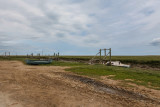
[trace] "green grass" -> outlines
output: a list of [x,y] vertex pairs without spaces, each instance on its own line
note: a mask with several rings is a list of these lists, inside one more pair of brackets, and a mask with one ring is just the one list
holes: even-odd
[[27,59],[23,56],[21,56],[15,57],[17,56],[8,57],[4,57],[0,56],[0,61],[7,61],[5,60],[10,61],[14,61],[14,60],[23,62],[24,63],[25,63],[25,59]]
[[[140,64],[146,64],[155,65],[159,65],[160,67],[160,56],[112,56],[112,60],[115,61],[113,60],[118,60],[125,63]],[[75,61],[80,60],[88,61],[94,56],[60,56],[60,59],[73,60],[77,60]],[[23,60],[27,57],[25,56],[17,56],[19,57],[13,56],[5,58],[0,56],[0,60],[19,60],[23,59]],[[48,58],[47,56],[43,56],[44,58]]]
[[[56,61],[51,62],[53,63],[46,65],[49,66],[70,66],[71,68],[65,70],[73,72],[80,75],[85,75],[93,77],[97,77],[111,75],[116,75],[112,77],[109,78],[113,79],[118,80],[123,80],[126,82],[131,82],[135,83],[139,85],[143,85],[151,88],[160,89],[160,70],[149,70],[131,68],[124,68],[111,66],[95,65],[88,65],[84,63],[74,62],[68,62]],[[143,64],[147,64],[154,65],[155,68],[155,65],[160,66],[160,56],[113,56],[112,59],[114,60],[118,60],[130,63]],[[0,57],[0,60],[18,60],[24,62],[26,58],[23,56],[19,57],[12,57],[8,58]],[[83,59],[87,60],[91,58],[93,56],[63,56],[63,57],[75,59],[77,60],[77,58],[81,60]],[[127,81],[124,79],[131,79],[134,81]],[[42,66],[44,66],[43,64]]]
[[[140,61],[138,62],[143,61],[160,61],[160,56],[112,56],[112,60],[125,60],[136,61]],[[95,56],[60,56],[60,58],[69,59],[78,59],[85,60],[89,60]]]
[[[68,62],[60,61],[56,61],[52,60],[54,61],[50,64],[45,65],[47,64],[42,65],[44,64],[38,65],[41,66],[79,66],[88,65],[84,63],[74,62]],[[24,57],[26,56],[16,57],[12,57],[14,56],[10,57],[0,57],[0,61],[6,61],[4,60],[11,61],[15,60],[23,62],[25,65],[25,60],[28,59]],[[32,60],[33,60],[33,59],[32,58]]]
[[160,71],[143,70],[141,69],[125,68],[111,66],[95,65],[89,65],[87,66],[73,67],[65,70],[70,71],[80,75],[85,75],[93,77],[97,77],[111,75],[115,75],[112,77],[110,77],[111,79],[120,80],[131,79],[135,81],[131,81],[129,82],[133,82],[139,85],[143,85],[145,86],[159,89],[160,87]]
[[[117,60],[122,62],[123,63],[128,63],[133,64],[137,65],[135,64],[147,65],[151,67],[158,68],[160,68],[160,56],[112,56],[112,61],[116,61]],[[68,60],[79,60],[88,61],[92,58],[94,57],[92,56],[61,56],[60,58]],[[98,58],[97,56],[96,58]]]
[[[88,65],[84,63],[74,62],[68,62],[58,61],[54,61],[50,64],[47,64],[47,66],[67,66],[72,67],[79,66],[83,66]],[[46,66],[45,64],[44,66]]]

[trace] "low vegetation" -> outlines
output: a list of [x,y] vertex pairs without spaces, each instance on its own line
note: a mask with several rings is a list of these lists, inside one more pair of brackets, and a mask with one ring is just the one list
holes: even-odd
[[132,68],[125,68],[112,66],[96,65],[87,65],[89,66],[84,66],[74,67],[67,69],[67,71],[71,71],[77,74],[81,75],[85,75],[93,77],[98,77],[103,76],[114,75],[108,78],[119,80],[123,80],[127,82],[131,82],[135,83],[139,85],[143,85],[149,87],[157,89],[160,89],[160,71],[145,70]]
[[[61,61],[53,61],[53,63],[47,65],[50,66],[69,66],[71,67],[65,70],[70,71],[80,75],[85,75],[98,78],[101,76],[115,75],[108,78],[119,80],[122,80],[126,82],[130,82],[135,83],[139,85],[143,85],[148,87],[156,89],[160,89],[160,70],[156,70],[148,69],[147,70],[139,68],[126,68],[110,66],[98,65],[89,65],[85,63],[76,62],[72,62],[68,61],[67,62]],[[123,57],[117,56],[112,57],[113,60],[119,60],[123,62],[127,62],[130,63],[130,62],[138,64],[147,64],[147,63],[151,65],[153,64],[153,65],[157,63],[157,67],[158,66],[160,65],[160,56],[121,56]],[[18,60],[24,62],[26,58],[22,56],[20,57],[13,57],[7,58],[9,57],[3,58],[5,57],[0,57],[0,60]],[[86,60],[90,59],[91,56],[77,56],[75,57],[67,56],[62,58],[70,58],[78,60],[77,59],[77,58],[81,60],[84,58],[88,59]],[[156,67],[155,65],[154,67]]]
[[[112,56],[112,61],[117,61],[117,60],[122,62],[123,63],[127,63],[136,65],[138,64],[142,65],[146,65],[154,68],[160,68],[160,56]],[[60,58],[65,60],[69,60],[80,61],[78,60],[84,61],[88,61],[94,56],[61,56]]]
[[84,66],[88,64],[77,62],[69,62],[59,61],[56,61],[52,62],[53,63],[46,65],[49,66],[68,66],[72,67],[79,66]]

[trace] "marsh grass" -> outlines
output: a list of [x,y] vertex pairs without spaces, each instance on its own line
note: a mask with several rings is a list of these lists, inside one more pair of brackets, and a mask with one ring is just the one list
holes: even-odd
[[126,81],[126,79],[130,79],[135,81],[129,81],[127,82],[132,82],[138,84],[138,85],[142,85],[154,88],[160,88],[160,71],[143,70],[141,69],[125,68],[111,66],[95,65],[87,65],[89,66],[84,65],[86,66],[74,67],[67,69],[65,70],[73,72],[80,75],[85,75],[93,77],[98,77],[102,76],[115,75],[110,77],[109,78],[117,80],[122,80]]
[[[111,77],[107,77],[109,78],[117,80],[122,80],[126,82],[136,83],[138,85],[143,85],[151,88],[160,89],[160,70],[146,70],[138,68],[126,68],[110,66],[98,65],[89,65],[84,63],[76,62],[66,62],[58,61],[54,61],[50,64],[46,65],[37,65],[40,66],[67,66],[71,67],[65,70],[70,71],[80,75],[87,75],[87,76],[99,78],[101,76],[115,75]],[[122,56],[124,57],[116,57],[116,59],[124,60],[127,61],[127,60],[135,62],[142,63],[142,62],[154,64],[156,62],[158,66],[160,65],[159,60],[159,56],[155,57],[151,56],[143,57],[142,56],[138,57],[126,56]],[[0,57],[0,60],[8,60],[10,61],[15,60],[22,61],[24,64],[26,58],[22,56],[20,57]],[[125,79],[130,79],[134,81],[128,81]],[[153,61],[154,63],[151,62]]]
[[[77,62],[68,62],[58,61],[54,61],[50,64],[47,64],[47,66],[67,66],[72,67],[79,66],[83,66],[88,65],[88,64]],[[45,66],[46,66],[46,65],[45,64]]]

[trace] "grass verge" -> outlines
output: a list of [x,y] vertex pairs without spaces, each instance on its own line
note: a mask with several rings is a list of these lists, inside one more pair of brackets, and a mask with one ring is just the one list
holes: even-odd
[[65,70],[73,72],[80,75],[85,75],[93,77],[98,77],[102,76],[115,75],[110,77],[109,78],[117,80],[123,80],[127,82],[126,80],[126,79],[130,79],[134,81],[128,81],[128,82],[132,82],[138,84],[136,85],[141,85],[156,89],[160,89],[160,71],[156,71],[146,70],[130,68],[124,68],[111,66],[95,65],[87,65],[89,66],[84,65],[86,66],[74,67],[67,69]]
[[[58,61],[54,61],[50,64],[44,65],[45,66],[69,66],[71,67],[84,66],[88,64],[77,62],[68,62]],[[40,64],[40,66],[41,66],[41,65]]]

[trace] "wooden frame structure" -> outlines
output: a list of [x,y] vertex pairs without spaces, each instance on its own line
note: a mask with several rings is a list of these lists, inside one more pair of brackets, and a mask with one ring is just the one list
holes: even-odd
[[[105,64],[109,61],[110,66],[111,64],[111,48],[107,49],[106,48],[104,49],[100,49],[98,53],[95,55],[97,56],[95,56],[90,60],[90,64],[97,63],[97,62],[101,64]],[[109,59],[106,57],[109,56]],[[104,54],[101,53],[104,52]],[[106,52],[109,51],[108,53]]]

